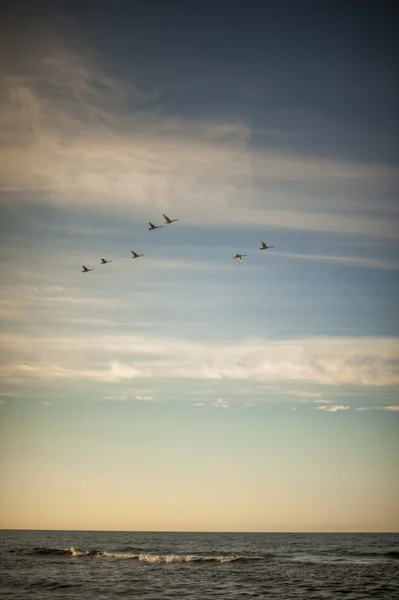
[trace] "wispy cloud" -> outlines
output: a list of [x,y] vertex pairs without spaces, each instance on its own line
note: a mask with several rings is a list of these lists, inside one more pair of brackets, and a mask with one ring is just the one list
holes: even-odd
[[368,256],[368,257],[341,255],[342,256],[334,255],[308,254],[300,253],[286,253],[277,251],[272,254],[281,258],[311,261],[323,261],[340,263],[344,265],[368,268],[395,270],[399,269],[399,261],[397,260],[379,259]]
[[3,286],[0,296],[0,318],[4,321],[24,321],[31,323],[33,314],[37,319],[39,315],[48,319],[50,315],[56,314],[60,317],[79,319],[76,310],[83,309],[82,316],[87,322],[96,322],[110,325],[115,321],[87,315],[87,310],[91,308],[105,311],[124,307],[121,298],[111,297],[101,297],[93,295],[84,294],[84,291],[68,290],[56,286],[52,287],[38,284],[34,285],[24,284],[10,284]]
[[345,410],[349,410],[350,406],[339,405],[335,405],[331,404],[332,405],[323,405],[315,407],[313,407],[319,410],[323,410],[326,412],[335,412]]
[[316,401],[323,402],[323,396],[321,392],[303,390],[293,389],[287,389],[275,386],[268,386],[264,389],[268,389],[272,391],[276,394],[285,396],[290,397],[294,397],[302,399],[305,401]]
[[392,412],[398,412],[399,410],[399,405],[392,405],[390,406],[370,406],[356,407],[355,410],[358,411],[363,411],[376,410]]
[[193,260],[185,259],[175,259],[161,258],[163,259],[152,258],[148,259],[148,267],[152,269],[173,270],[199,270],[203,269],[208,271],[211,270],[220,270],[222,267],[224,271],[229,270],[233,270],[235,265],[226,262],[226,260],[223,260],[224,256],[222,256],[220,260],[214,260],[211,263],[209,260],[191,259]]
[[283,387],[280,385],[268,385],[266,386],[260,386],[260,389],[272,392],[273,396],[283,396],[287,398],[297,398],[300,402],[305,403],[311,402],[320,403],[330,403],[330,400],[325,399],[322,392],[305,390],[297,389],[291,389]]
[[218,398],[214,404],[214,406],[218,407],[219,408],[229,408],[229,402],[227,401],[223,398]]
[[[257,149],[251,145],[252,128],[238,118],[221,121],[206,117],[201,119],[169,117],[149,105],[156,95],[142,92],[133,81],[116,79],[108,74],[83,47],[67,47],[61,40],[43,36],[40,48],[31,52],[29,58],[20,62],[18,74],[10,72],[5,78],[1,104],[2,113],[7,124],[0,139],[0,173],[4,190],[25,192],[25,200],[31,200],[30,192],[35,190],[34,201],[79,209],[84,206],[103,211],[118,210],[146,219],[148,212],[172,209],[191,224],[213,226],[277,227],[396,237],[396,225],[391,216],[396,206],[388,199],[380,202],[380,217],[374,217],[375,199],[358,201],[362,190],[368,188],[397,180],[396,170],[391,167],[282,154],[273,147]],[[305,182],[313,186],[314,194],[297,193],[296,184]],[[261,191],[265,183],[269,187],[275,183],[276,189],[272,196]],[[348,183],[356,190],[351,198]],[[250,199],[243,205],[242,197]]]
[[138,400],[148,402],[153,402],[154,400],[154,398],[150,396],[139,396],[141,395],[134,397]]

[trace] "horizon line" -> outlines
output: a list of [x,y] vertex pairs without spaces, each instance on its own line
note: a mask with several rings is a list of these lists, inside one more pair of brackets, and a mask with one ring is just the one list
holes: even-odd
[[345,531],[341,530],[327,531],[307,531],[303,530],[293,531],[274,531],[258,530],[254,531],[240,530],[229,531],[227,530],[170,530],[143,530],[137,529],[133,530],[117,529],[57,529],[53,528],[49,529],[21,528],[4,528],[0,527],[0,532],[19,531],[46,532],[70,532],[83,533],[87,532],[108,533],[189,533],[197,534],[199,533],[208,534],[289,534],[324,535],[329,534],[368,535],[377,534],[375,535],[391,534],[398,535],[399,531]]

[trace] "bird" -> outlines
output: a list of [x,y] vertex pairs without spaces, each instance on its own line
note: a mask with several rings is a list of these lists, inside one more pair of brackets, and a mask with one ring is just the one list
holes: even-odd
[[262,250],[272,248],[275,246],[269,246],[262,241],[261,243],[261,247],[258,249]]
[[233,256],[234,259],[238,259],[241,263],[242,261],[242,257],[247,256],[245,255],[241,255],[237,253],[234,255]]
[[180,220],[178,219],[172,219],[172,220],[166,215],[162,213],[162,215],[164,219],[164,223],[166,224],[170,224],[174,222]]
[[137,258],[145,255],[136,252],[132,250],[131,251],[132,255],[132,259]]
[[112,260],[107,260],[103,258],[101,258],[101,264],[106,264],[112,262]]
[[160,226],[155,226],[153,223],[149,222],[149,231],[154,229],[163,227],[162,225]]
[[91,271],[95,270],[93,269],[95,268],[91,269],[87,268],[86,266],[82,265],[82,272],[85,273]]

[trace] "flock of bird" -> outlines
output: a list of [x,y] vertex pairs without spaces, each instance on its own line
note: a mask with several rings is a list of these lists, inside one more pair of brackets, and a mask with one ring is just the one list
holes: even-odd
[[[179,220],[180,219],[171,219],[166,215],[162,213],[164,220],[164,224],[168,225]],[[233,255],[233,259],[238,259],[241,263],[246,254],[239,254],[237,253]],[[149,231],[159,228],[163,228],[163,225],[155,225],[151,222],[149,222]],[[273,246],[268,246],[263,240],[259,249],[262,250],[266,250],[275,247]],[[138,258],[144,256],[144,254],[141,254],[132,250],[131,249],[132,259]],[[95,269],[93,268],[89,268],[82,264],[82,272],[86,273]],[[112,260],[107,260],[104,258],[100,258],[100,264],[107,264],[112,262]]]

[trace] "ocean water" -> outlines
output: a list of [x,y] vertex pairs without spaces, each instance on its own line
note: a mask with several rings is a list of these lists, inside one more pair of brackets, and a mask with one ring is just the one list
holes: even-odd
[[38,531],[2,531],[0,533],[0,597],[12,600],[39,599],[63,600],[80,599],[106,600],[120,598],[155,600],[189,599],[194,600],[223,599],[229,600],[267,598],[278,600],[345,599],[349,600],[378,599],[399,600],[399,534],[368,534],[180,533]]

